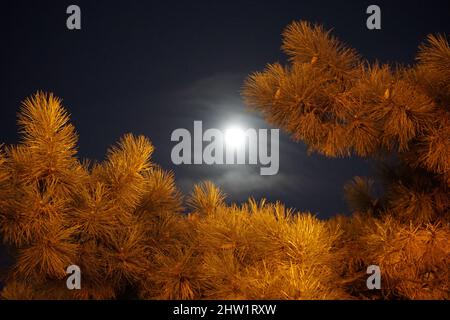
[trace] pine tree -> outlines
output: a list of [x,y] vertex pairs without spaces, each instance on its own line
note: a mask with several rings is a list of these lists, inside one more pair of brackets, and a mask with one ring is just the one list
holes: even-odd
[[160,267],[154,274],[155,280],[160,285],[159,294],[154,298],[171,299],[341,299],[351,297],[345,291],[340,275],[341,269],[338,263],[342,250],[337,245],[342,235],[342,230],[339,226],[329,227],[327,222],[321,221],[308,212],[302,213],[285,208],[281,203],[270,204],[261,199],[259,203],[252,199],[241,205],[225,205],[225,195],[209,181],[196,185],[188,200],[191,212],[186,220],[190,231],[182,245],[168,253],[162,253],[157,257]]
[[[285,130],[297,141],[304,141],[312,152],[318,152],[330,157],[358,156],[373,159],[380,163],[380,172],[375,178],[356,177],[343,188],[353,214],[321,221],[310,213],[291,210],[282,204],[250,199],[244,204],[227,204],[223,192],[209,181],[196,185],[187,200],[187,214],[183,214],[182,195],[177,191],[173,175],[151,162],[153,146],[146,137],[127,134],[108,151],[106,160],[100,163],[79,160],[77,153],[77,136],[60,99],[50,94],[39,92],[24,101],[19,114],[21,142],[14,146],[0,146],[0,235],[15,262],[2,278],[7,283],[0,295],[4,299],[322,299],[449,299],[450,285],[450,198],[449,194],[450,178],[450,47],[445,36],[430,36],[420,48],[416,64],[407,68],[369,63],[322,28],[303,22],[295,22],[285,30],[283,48],[290,58],[288,65],[274,64],[248,78],[243,92],[248,105],[261,111],[266,120]],[[379,265],[382,272],[382,291],[368,291],[366,285],[366,267],[373,264]],[[82,290],[68,290],[66,286],[66,268],[75,263],[82,271]]]
[[383,291],[384,295],[411,298],[449,298],[450,271],[450,244],[443,240],[449,236],[450,188],[450,48],[446,37],[430,35],[425,43],[420,46],[416,65],[394,67],[366,61],[353,49],[346,46],[322,27],[303,22],[294,22],[286,28],[283,34],[283,50],[289,57],[289,62],[285,67],[278,63],[268,65],[264,71],[253,74],[246,81],[243,94],[248,105],[261,112],[267,121],[289,133],[295,141],[304,141],[312,152],[317,152],[329,157],[343,157],[356,156],[375,159],[383,169],[380,179],[384,192],[377,196],[373,188],[373,179],[356,178],[345,187],[346,196],[355,214],[352,219],[337,218],[330,223],[345,225],[347,248],[358,248],[360,255],[348,259],[347,273],[348,279],[365,277],[362,262],[380,265],[388,285]]
[[[6,276],[6,285],[2,293],[2,298],[13,299],[75,299],[99,299],[137,296],[138,290],[149,282],[146,276],[154,266],[152,258],[155,249],[167,246],[159,232],[177,232],[178,226],[169,230],[167,226],[181,209],[181,198],[174,185],[173,176],[150,162],[153,147],[148,139],[127,134],[108,153],[107,158],[102,164],[81,163],[76,155],[77,138],[74,127],[69,123],[69,116],[61,104],[61,100],[50,94],[39,92],[25,100],[19,114],[22,139],[19,145],[6,147],[5,152],[0,154],[0,233],[4,242],[11,248],[14,264]],[[82,272],[82,290],[69,291],[66,286],[66,268],[71,265],[78,265]]]

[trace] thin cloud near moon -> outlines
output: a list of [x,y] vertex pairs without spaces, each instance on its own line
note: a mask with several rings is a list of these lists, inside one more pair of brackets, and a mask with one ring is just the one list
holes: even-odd
[[[191,192],[194,184],[207,180],[214,182],[228,197],[229,201],[236,202],[246,201],[250,196],[256,199],[268,198],[271,202],[282,198],[287,207],[294,207],[303,211],[311,210],[325,217],[336,214],[336,210],[342,212],[346,209],[342,194],[342,185],[354,176],[368,174],[368,165],[361,160],[337,159],[329,159],[316,155],[307,156],[306,147],[301,143],[295,143],[286,135],[280,132],[280,165],[278,174],[271,176],[260,176],[258,165],[173,165],[168,168],[174,171],[177,183],[181,190],[186,193]],[[211,76],[195,82],[167,99],[171,103],[166,114],[171,117],[171,122],[177,127],[169,128],[166,133],[170,142],[171,129],[185,128],[191,131],[195,120],[202,120],[204,129],[216,128],[224,131],[231,127],[262,129],[273,129],[258,114],[245,107],[240,96],[240,89],[246,75],[240,74],[225,73]],[[161,163],[170,163],[170,153],[174,143],[158,146],[156,156],[163,154],[166,158],[157,160]]]

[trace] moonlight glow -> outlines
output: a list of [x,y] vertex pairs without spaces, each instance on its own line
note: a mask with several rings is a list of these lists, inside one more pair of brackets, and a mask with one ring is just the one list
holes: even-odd
[[226,146],[233,148],[240,148],[244,146],[245,144],[245,131],[238,127],[229,127],[225,132],[225,140]]

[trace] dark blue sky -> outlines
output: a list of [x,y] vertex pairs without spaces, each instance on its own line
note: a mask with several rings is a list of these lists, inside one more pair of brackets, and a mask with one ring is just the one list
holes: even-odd
[[[170,133],[177,128],[192,128],[193,120],[203,120],[205,127],[219,127],[236,122],[262,129],[268,127],[257,114],[250,114],[243,106],[239,93],[245,78],[249,73],[263,69],[266,63],[286,60],[280,50],[282,29],[293,20],[306,20],[323,24],[342,40],[372,61],[412,63],[419,44],[428,33],[449,33],[450,1],[243,1],[102,1],[34,1],[11,0],[2,3],[1,28],[3,44],[1,74],[0,142],[17,143],[16,113],[21,100],[38,90],[50,91],[63,98],[79,134],[80,157],[101,160],[109,146],[127,132],[149,136],[156,148],[154,160],[163,167],[175,171],[179,186],[187,193],[194,182],[209,179],[219,184],[232,201],[243,201],[251,195],[281,201],[300,210],[310,210],[324,217],[346,210],[342,193],[342,185],[355,175],[370,174],[370,164],[358,159],[328,159],[318,156],[307,156],[304,146],[290,141],[286,136],[282,136],[280,148],[280,174],[272,177],[260,177],[257,168],[243,167],[173,166],[170,161],[170,151],[174,144],[170,140]],[[66,30],[66,7],[77,3],[82,9],[82,31]],[[382,8],[382,30],[370,31],[366,28],[366,7],[376,3]]]

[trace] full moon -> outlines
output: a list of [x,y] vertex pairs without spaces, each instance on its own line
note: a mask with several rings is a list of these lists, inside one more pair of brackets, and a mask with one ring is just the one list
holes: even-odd
[[225,130],[225,141],[226,145],[232,148],[236,148],[236,149],[241,147],[244,146],[245,142],[245,131],[238,127],[231,127]]

